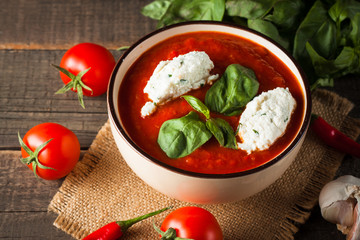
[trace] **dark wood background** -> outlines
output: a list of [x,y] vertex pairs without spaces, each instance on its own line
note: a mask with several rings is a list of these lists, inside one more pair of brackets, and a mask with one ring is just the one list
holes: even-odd
[[[80,42],[93,42],[103,45],[111,50],[117,60],[122,53],[115,51],[118,47],[131,44],[144,35],[154,30],[157,23],[141,15],[140,9],[152,0],[127,0],[65,0],[61,1],[41,0],[0,0],[0,239],[70,239],[72,238],[52,225],[56,215],[47,211],[47,206],[63,180],[51,181],[37,181],[30,170],[19,162],[20,154],[17,134],[18,130],[22,136],[32,127],[43,122],[57,122],[73,130],[80,140],[83,152],[89,147],[99,129],[107,121],[106,100],[105,95],[93,98],[85,97],[86,110],[82,109],[78,103],[75,94],[69,93],[62,95],[54,94],[62,85],[58,72],[50,66],[51,62],[58,65],[66,49]],[[334,226],[321,218],[319,207],[315,206],[308,221],[300,227],[300,231],[295,235],[295,239],[346,239]],[[354,102],[355,107],[350,116],[360,118],[360,78],[349,76],[338,80],[332,90]],[[350,174],[360,177],[360,160],[346,155],[337,175]]]

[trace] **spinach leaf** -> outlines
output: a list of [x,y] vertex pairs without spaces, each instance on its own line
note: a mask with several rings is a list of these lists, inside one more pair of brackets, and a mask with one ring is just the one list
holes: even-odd
[[215,137],[217,139],[221,146],[233,149],[237,149],[237,146],[235,134],[232,128],[228,122],[223,119],[219,118],[212,118],[206,121],[206,126]]
[[196,113],[192,111],[185,116],[177,119],[172,119],[167,121],[163,123],[160,129],[158,137],[158,143],[163,151],[171,158],[178,158],[186,156],[202,145],[209,140],[212,136],[211,132],[207,129],[205,123],[201,121],[199,117]]
[[198,20],[208,20],[221,21],[223,18],[225,10],[225,0],[174,0],[169,6],[166,11],[161,18],[158,23],[158,28],[172,24],[185,21]]
[[141,13],[145,16],[149,17],[156,20],[160,20],[162,17],[166,12],[170,5],[174,0],[155,0],[144,7],[142,8]]
[[193,109],[201,113],[208,119],[210,118],[210,112],[209,110],[200,100],[195,97],[189,95],[185,95],[181,97],[184,98],[189,104]]
[[259,84],[256,77],[254,72],[250,69],[245,67],[238,64],[230,64],[227,68],[221,78],[215,82],[213,86],[207,91],[205,98],[205,105],[209,107],[210,110],[230,116],[237,115],[241,113],[243,108],[256,94],[259,88]]

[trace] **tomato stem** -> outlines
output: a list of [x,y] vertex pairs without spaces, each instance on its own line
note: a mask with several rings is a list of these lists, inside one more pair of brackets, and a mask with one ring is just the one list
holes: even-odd
[[58,90],[55,94],[61,94],[66,92],[72,89],[77,92],[78,99],[81,106],[85,109],[85,107],[83,99],[83,88],[89,91],[91,91],[91,94],[93,94],[93,90],[82,82],[82,78],[91,68],[91,67],[80,72],[76,75],[76,76],[66,69],[56,65],[52,64],[50,64],[54,67],[71,79],[65,86]]
[[115,50],[120,51],[126,50],[130,48],[130,46],[121,46],[123,47],[119,47],[119,48]]
[[53,140],[53,138],[50,139],[43,143],[34,150],[36,151],[32,151],[23,141],[20,136],[19,132],[18,131],[18,136],[19,142],[21,146],[29,155],[28,157],[24,158],[21,159],[21,163],[29,165],[32,164],[32,168],[35,176],[38,178],[37,172],[37,167],[44,169],[47,169],[56,170],[56,169],[49,167],[45,166],[39,162],[38,156],[40,152],[49,142]]
[[156,231],[160,234],[161,238],[161,240],[195,240],[193,239],[183,238],[177,237],[177,233],[175,229],[170,227],[170,228],[167,229],[166,232],[163,231],[153,223],[153,226]]

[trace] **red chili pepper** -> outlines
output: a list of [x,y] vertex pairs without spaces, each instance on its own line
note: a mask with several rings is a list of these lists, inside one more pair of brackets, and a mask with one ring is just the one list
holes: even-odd
[[89,235],[82,240],[115,240],[121,237],[127,230],[129,228],[134,224],[147,218],[151,217],[167,210],[171,208],[172,207],[168,207],[163,209],[147,214],[128,220],[122,221],[118,221],[112,222],[102,227]]
[[348,137],[344,134],[326,122],[322,117],[312,114],[311,128],[323,142],[329,146],[334,148],[344,153],[352,155],[356,157],[360,158],[360,144]]

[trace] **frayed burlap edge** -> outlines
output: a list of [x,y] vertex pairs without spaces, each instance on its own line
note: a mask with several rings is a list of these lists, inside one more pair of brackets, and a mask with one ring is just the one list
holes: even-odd
[[110,131],[108,131],[109,127],[109,120],[107,120],[98,133],[95,139],[88,150],[85,154],[82,161],[79,161],[73,171],[67,176],[59,190],[55,195],[49,205],[48,210],[59,215],[55,220],[53,224],[58,228],[66,232],[76,239],[82,238],[86,234],[79,224],[73,218],[69,219],[61,214],[67,203],[83,182],[91,171],[95,168],[97,164],[101,159],[103,155],[106,151],[106,144],[112,136]]
[[[48,210],[59,214],[54,223],[56,227],[66,232],[75,238],[79,239],[87,234],[76,220],[72,218],[68,218],[62,215],[62,210],[66,207],[67,203],[80,186],[87,176],[96,166],[101,159],[106,149],[106,144],[112,137],[109,128],[109,122],[107,122],[100,130],[94,141],[85,155],[83,160],[79,162],[74,170],[65,180],[57,193],[54,197],[49,206]],[[292,210],[288,214],[285,221],[282,222],[280,231],[275,234],[275,239],[293,239],[293,235],[298,231],[298,226],[304,223],[309,217],[312,209],[317,202],[319,192],[323,186],[335,176],[336,172],[340,165],[344,155],[328,148],[317,167],[309,182],[304,188],[302,197],[297,199]],[[343,116],[340,126],[335,126],[348,135],[353,138],[357,137],[360,132],[360,122],[345,116],[352,110],[353,106],[347,99],[339,97],[337,94],[324,90],[319,90],[313,95],[313,99],[319,102],[319,104],[325,104],[332,107],[331,109]],[[314,107],[314,113],[322,114],[317,112]],[[353,126],[350,130],[347,126]]]
[[[308,183],[303,190],[303,196],[294,204],[295,206],[286,217],[286,221],[283,222],[281,226],[282,232],[277,233],[276,239],[293,239],[296,232],[298,232],[300,225],[305,223],[308,218],[310,217],[311,211],[318,201],[318,197],[323,186],[334,178],[339,167],[340,167],[344,154],[338,152],[331,148],[327,148],[327,151],[326,151]],[[359,136],[360,132],[360,121],[346,116],[351,111],[354,106],[350,101],[332,92],[324,90],[318,90],[313,94],[312,99],[317,101],[321,104],[331,105],[334,112],[338,112],[346,117],[345,118],[340,126],[334,126],[353,139]],[[315,109],[313,109],[313,113],[320,114]],[[348,126],[354,126],[350,129]]]

